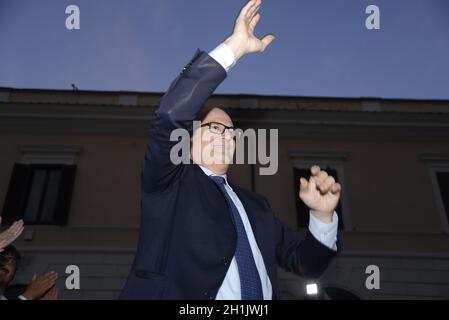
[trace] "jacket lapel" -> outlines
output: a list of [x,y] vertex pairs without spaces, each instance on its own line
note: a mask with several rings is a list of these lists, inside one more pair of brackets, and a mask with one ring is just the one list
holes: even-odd
[[271,239],[266,239],[263,235],[263,229],[264,223],[262,215],[257,213],[257,209],[260,205],[256,203],[255,199],[251,197],[244,191],[230,182],[228,181],[232,188],[239,198],[244,207],[254,235],[256,242],[264,260],[265,264],[270,260],[267,260],[269,256],[266,251],[269,246],[269,244],[265,242]]

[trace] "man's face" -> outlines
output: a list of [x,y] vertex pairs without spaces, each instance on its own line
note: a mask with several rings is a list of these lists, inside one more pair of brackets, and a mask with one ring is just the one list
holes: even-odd
[[[213,108],[207,115],[201,123],[202,126],[194,132],[192,147],[192,159],[197,163],[202,165],[218,174],[226,173],[229,165],[232,161],[235,150],[235,142],[232,135],[226,127],[233,127],[233,122],[227,113],[218,108]],[[196,148],[201,149],[201,157],[198,158],[199,154],[195,152]],[[222,133],[218,133],[223,130],[225,131]],[[196,145],[200,142],[200,146]]]
[[17,265],[15,257],[11,256],[0,256],[0,284],[4,284],[6,285],[10,283],[13,279],[14,278],[17,267]]

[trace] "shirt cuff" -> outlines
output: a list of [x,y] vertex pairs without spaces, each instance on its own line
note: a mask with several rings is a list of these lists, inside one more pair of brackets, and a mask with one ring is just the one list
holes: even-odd
[[229,46],[226,44],[222,43],[209,53],[209,57],[210,56],[215,60],[228,72],[236,63],[235,57],[233,52]]
[[29,300],[27,298],[22,295],[20,295],[17,297],[21,300]]
[[338,227],[338,216],[334,210],[331,223],[325,223],[321,221],[315,217],[309,212],[310,217],[309,222],[309,230],[316,239],[324,245],[335,251],[337,250],[336,246]]

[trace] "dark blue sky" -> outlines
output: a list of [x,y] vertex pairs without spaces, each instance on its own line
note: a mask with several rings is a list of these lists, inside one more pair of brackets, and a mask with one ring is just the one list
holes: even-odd
[[[256,30],[257,34],[273,33],[278,37],[265,52],[244,57],[230,73],[228,78],[216,92],[273,95],[434,99],[449,99],[449,0],[443,0],[264,0],[261,11],[262,18]],[[72,1],[50,0],[0,0],[0,87],[68,89],[73,82],[81,89],[90,90],[165,91],[170,83],[192,56],[197,47],[209,52],[231,32],[234,19],[244,1],[240,0],[136,0],[130,1],[108,0],[76,0]],[[79,5],[81,13],[81,30],[70,31],[65,28],[65,7],[70,4]],[[381,30],[367,30],[365,26],[365,9],[370,3],[379,6],[381,13]]]

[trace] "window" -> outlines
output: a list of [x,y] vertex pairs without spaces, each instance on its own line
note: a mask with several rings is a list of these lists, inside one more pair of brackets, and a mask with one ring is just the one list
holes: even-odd
[[442,203],[445,213],[447,221],[449,221],[449,170],[447,171],[436,171],[435,173],[441,199]]
[[[297,220],[298,228],[307,228],[309,224],[309,209],[299,197],[299,182],[301,177],[309,179],[311,175],[310,171],[310,167],[305,168],[294,168],[294,180],[295,192],[296,204]],[[341,202],[339,202],[337,206],[336,210],[339,215],[338,222],[338,229],[343,231],[344,227],[344,219],[341,213],[342,213]],[[330,175],[334,177],[337,182],[339,181],[337,170],[330,168],[332,167],[326,166],[328,167],[321,167],[321,169],[326,171]]]
[[2,216],[6,224],[11,224],[14,220],[23,219],[26,225],[65,225],[67,222],[73,188],[76,169],[76,165],[54,164],[28,164],[16,163],[14,166],[3,210]]
[[439,214],[443,233],[449,233],[449,154],[443,153],[430,153],[418,155],[420,159],[425,162],[429,173],[431,182],[433,189],[437,210]]
[[439,213],[443,231],[446,233],[449,233],[449,164],[444,165],[442,164],[430,164],[429,167],[431,176],[431,180],[433,187],[436,201],[437,209]]

